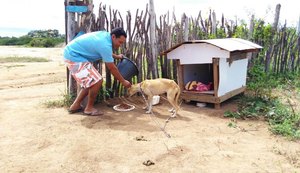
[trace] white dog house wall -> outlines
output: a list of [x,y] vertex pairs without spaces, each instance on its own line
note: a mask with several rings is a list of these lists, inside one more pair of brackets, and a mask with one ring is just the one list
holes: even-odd
[[[164,52],[168,59],[176,60],[177,68],[177,74],[178,84],[181,89],[181,98],[186,101],[196,101],[214,104],[215,108],[220,108],[220,104],[224,101],[234,96],[244,92],[246,88],[246,82],[248,61],[252,56],[252,52],[257,52],[263,47],[249,41],[237,38],[225,38],[223,39],[195,40],[181,43]],[[187,90],[186,85],[192,81],[196,81],[205,84],[212,83],[212,88],[207,91]]]

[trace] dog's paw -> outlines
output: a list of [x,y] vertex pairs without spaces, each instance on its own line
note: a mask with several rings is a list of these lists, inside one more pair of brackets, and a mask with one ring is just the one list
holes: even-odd
[[172,113],[176,112],[175,111],[175,109],[174,108],[167,110]]
[[147,115],[148,114],[152,113],[152,111],[146,111]]
[[145,106],[141,109],[145,109],[144,110],[149,108],[146,106]]
[[175,118],[176,116],[176,112],[174,111],[171,115],[172,118]]

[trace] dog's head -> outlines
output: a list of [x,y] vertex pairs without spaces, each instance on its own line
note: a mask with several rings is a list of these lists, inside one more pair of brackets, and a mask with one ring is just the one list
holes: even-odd
[[128,96],[130,97],[140,91],[140,84],[135,84],[131,86],[128,90]]

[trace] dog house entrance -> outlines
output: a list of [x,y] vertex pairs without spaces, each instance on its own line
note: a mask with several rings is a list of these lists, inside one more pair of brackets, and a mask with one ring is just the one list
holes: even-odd
[[[213,103],[215,108],[220,108],[221,99],[217,96],[219,81],[219,58],[213,58],[213,63],[193,64],[184,64],[180,65],[178,60],[178,74],[179,78],[178,83],[181,88],[182,94],[181,92],[181,97],[184,101],[188,102],[191,101],[195,101],[209,103]],[[191,87],[188,89],[185,88],[192,82],[196,84],[196,88],[200,86],[202,90],[198,91],[195,88]],[[209,88],[207,90],[203,90],[203,85],[207,87]]]
[[184,90],[187,91],[191,91],[204,93],[209,94],[214,94],[213,87],[213,64],[186,64],[188,65],[183,65],[183,78]]

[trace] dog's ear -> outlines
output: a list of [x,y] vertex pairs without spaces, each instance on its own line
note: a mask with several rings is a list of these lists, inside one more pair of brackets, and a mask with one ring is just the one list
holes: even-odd
[[139,84],[136,84],[132,85],[129,89],[128,87],[127,92],[129,96],[130,97],[139,92]]

